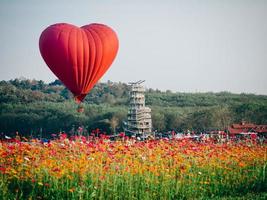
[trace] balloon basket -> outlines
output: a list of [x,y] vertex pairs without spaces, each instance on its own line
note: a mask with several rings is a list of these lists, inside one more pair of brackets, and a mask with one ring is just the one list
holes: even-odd
[[78,113],[83,113],[84,111],[84,107],[82,105],[78,105],[77,110]]

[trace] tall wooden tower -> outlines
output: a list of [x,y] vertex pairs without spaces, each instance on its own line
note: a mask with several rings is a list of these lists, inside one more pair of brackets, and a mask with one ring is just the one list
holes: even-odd
[[128,123],[127,123],[129,131],[136,134],[142,134],[151,133],[152,129],[151,109],[150,108],[145,106],[145,89],[141,84],[145,81],[137,81],[139,82],[129,83],[131,87],[130,94],[130,107],[128,113]]

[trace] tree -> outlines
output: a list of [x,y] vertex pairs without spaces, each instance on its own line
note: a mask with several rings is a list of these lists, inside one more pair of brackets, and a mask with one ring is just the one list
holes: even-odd
[[165,114],[165,118],[166,128],[168,130],[180,130],[181,128],[182,122],[183,124],[183,119],[181,115],[182,114],[180,114],[176,112],[168,112]]
[[63,85],[61,81],[57,79],[56,80],[50,83],[49,82],[49,86],[62,86]]
[[114,114],[111,119],[110,118],[109,123],[112,129],[113,133],[116,133],[116,129],[119,124],[119,121],[118,116],[117,118]]
[[[63,130],[68,132],[72,127],[85,126],[89,130],[99,128],[109,133],[122,130],[124,120],[126,120],[129,101],[129,85],[122,83],[98,83],[90,92],[87,96],[83,104],[84,108],[84,113],[76,113],[77,106],[73,100],[73,95],[57,80],[49,84],[36,80],[17,79],[9,81],[0,81],[0,132],[11,133],[17,130],[22,134],[37,133],[41,128],[44,135],[54,133]],[[153,128],[159,131],[189,129],[203,130],[212,129],[222,129],[234,122],[239,122],[242,120],[259,124],[267,124],[267,95],[240,94],[232,94],[228,92],[214,93],[179,93],[161,92],[158,90],[148,89],[146,93],[146,102],[152,109],[152,118]]]
[[152,117],[153,129],[160,131],[162,131],[166,130],[166,127],[165,118],[164,114],[163,114],[159,112],[153,112],[152,110]]
[[225,107],[220,106],[212,109],[211,109],[210,113],[212,114],[213,122],[213,126],[217,128],[223,130],[227,128],[234,120],[232,116],[233,116],[233,114],[230,110],[229,107],[223,106]]

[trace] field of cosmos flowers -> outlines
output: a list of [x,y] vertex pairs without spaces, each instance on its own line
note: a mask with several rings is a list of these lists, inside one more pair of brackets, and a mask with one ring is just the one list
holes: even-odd
[[18,138],[12,142],[0,141],[0,199],[111,199],[220,199],[229,196],[241,197],[250,193],[267,194],[267,180],[266,176],[267,168],[267,145],[249,141],[217,143],[213,141],[199,142],[186,139],[182,140],[156,140],[138,141],[122,137],[115,141],[111,141],[105,135],[98,138],[78,136],[69,139],[65,133],[56,139],[46,142],[35,140],[30,141],[25,138]]

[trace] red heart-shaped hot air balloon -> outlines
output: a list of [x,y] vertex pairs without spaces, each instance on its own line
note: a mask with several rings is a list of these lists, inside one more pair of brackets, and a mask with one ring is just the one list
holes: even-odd
[[39,40],[39,46],[42,57],[51,70],[64,84],[73,94],[77,102],[81,102],[92,88],[108,69],[114,60],[118,50],[119,44],[116,33],[108,26],[101,24],[92,24],[86,25],[80,28],[70,24],[63,23],[59,23],[50,26],[43,31]]

